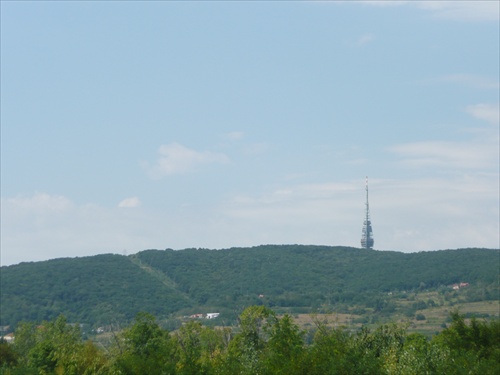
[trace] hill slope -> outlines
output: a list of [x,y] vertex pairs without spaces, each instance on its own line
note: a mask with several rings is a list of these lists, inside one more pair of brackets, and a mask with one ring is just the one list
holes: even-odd
[[1,292],[0,296],[1,314],[1,325],[14,324],[20,320],[37,321],[56,318],[61,312],[65,314],[69,320],[96,324],[128,320],[141,310],[160,315],[171,313],[191,305],[190,301],[175,288],[169,287],[124,256],[107,254],[90,257],[67,259],[57,259],[43,262],[27,263],[1,268]]
[[21,264],[1,268],[0,325],[14,324],[22,320],[40,321],[53,318],[62,312],[72,321],[99,324],[115,321],[128,321],[139,311],[146,311],[161,316],[191,309],[226,309],[237,310],[249,305],[265,303],[270,306],[315,307],[323,304],[332,305],[338,303],[361,303],[370,296],[380,292],[440,287],[463,281],[473,284],[489,285],[498,283],[500,254],[498,250],[476,249],[447,250],[406,254],[398,252],[378,251],[341,247],[289,245],[267,245],[251,248],[236,248],[224,250],[191,249],[181,250],[147,250],[131,256],[107,255]]

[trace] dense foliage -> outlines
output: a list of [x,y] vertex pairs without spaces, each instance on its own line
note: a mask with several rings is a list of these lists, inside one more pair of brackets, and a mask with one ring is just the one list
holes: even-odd
[[[500,374],[500,321],[465,321],[463,316],[453,313],[451,325],[430,340],[419,334],[408,334],[403,326],[383,325],[373,330],[366,328],[353,332],[340,328],[332,328],[320,322],[308,333],[300,330],[289,315],[277,316],[274,311],[262,306],[250,306],[239,316],[239,325],[235,330],[204,327],[197,321],[190,321],[174,332],[169,333],[158,324],[154,316],[140,312],[131,325],[116,335],[113,345],[108,348],[100,348],[90,341],[84,342],[79,335],[78,327],[69,325],[62,316],[51,322],[45,322],[40,326],[26,322],[16,329],[14,344],[0,343],[0,374],[8,375],[25,374],[64,374],[68,375],[91,374],[177,374],[181,375],[214,374],[264,374],[308,374],[312,375],[345,374]],[[313,336],[311,343],[306,343],[306,333]]]
[[53,319],[62,313],[72,322],[107,324],[116,321],[128,321],[140,310],[163,315],[174,312],[189,305],[184,296],[175,289],[158,282],[157,278],[139,268],[125,256],[107,254],[90,257],[67,259],[59,259],[43,262],[27,263],[1,268],[0,313],[1,325],[15,324],[19,321],[40,321]]
[[[390,312],[394,306],[377,297],[377,293],[440,287],[464,281],[476,285],[494,285],[494,289],[475,290],[471,297],[480,300],[498,300],[498,270],[500,266],[500,254],[498,250],[474,249],[448,250],[405,254],[400,252],[378,251],[341,247],[286,245],[267,245],[251,248],[236,248],[224,250],[188,249],[179,251],[169,250],[147,250],[131,256],[106,255],[20,264],[1,268],[0,311],[0,325],[13,327],[20,321],[34,321],[51,320],[62,313],[71,321],[99,326],[116,322],[128,324],[139,311],[146,311],[163,318],[175,313],[187,314],[197,312],[225,311],[235,319],[245,306],[263,304],[272,308],[301,308],[310,311],[324,305],[361,304],[381,312]],[[418,306],[407,313],[414,314]]]
[[[182,256],[178,251],[168,250],[163,251],[151,250],[137,254],[137,258],[143,263],[160,271],[172,280],[198,304],[223,305],[228,301],[239,301],[243,306],[256,301],[259,295],[267,296],[266,303],[271,306],[312,306],[316,304],[336,302],[340,299],[355,300],[357,295],[364,299],[363,292],[402,290],[411,290],[424,284],[427,288],[453,284],[462,281],[492,283],[497,282],[500,259],[500,252],[491,250],[469,249],[414,253],[410,254],[340,247],[287,245],[279,246],[267,246],[214,251],[199,249],[182,250]],[[255,299],[248,302],[248,297]]]

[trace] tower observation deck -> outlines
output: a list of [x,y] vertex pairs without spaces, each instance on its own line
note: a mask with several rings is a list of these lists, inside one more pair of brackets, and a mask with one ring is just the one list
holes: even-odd
[[361,248],[372,249],[374,244],[373,233],[370,218],[369,210],[368,191],[368,177],[366,177],[366,203],[365,216],[362,229],[361,244]]

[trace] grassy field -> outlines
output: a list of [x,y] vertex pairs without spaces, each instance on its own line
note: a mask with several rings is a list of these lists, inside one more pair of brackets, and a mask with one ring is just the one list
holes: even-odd
[[[389,296],[390,301],[393,305],[394,311],[389,314],[381,314],[370,308],[353,307],[352,311],[363,311],[363,314],[330,313],[304,314],[292,314],[295,322],[304,330],[314,328],[319,322],[332,327],[344,327],[348,329],[355,329],[364,325],[373,328],[385,323],[397,323],[407,326],[408,332],[418,332],[429,336],[439,332],[451,321],[450,313],[456,311],[468,318],[474,316],[478,319],[500,319],[500,301],[465,302],[459,294],[452,298],[444,298],[442,294],[434,291],[400,296]],[[413,307],[423,305],[425,301],[425,308],[416,309]]]
[[359,315],[349,314],[334,314],[299,314],[293,315],[294,322],[298,325],[303,329],[309,329],[319,324],[325,324],[332,327],[347,327],[353,325],[353,320],[359,318]]
[[429,308],[416,312],[425,316],[426,320],[419,320],[413,319],[409,328],[409,331],[414,331],[426,334],[432,334],[441,331],[450,320],[450,312],[457,311],[467,317],[475,316],[478,319],[498,319],[500,310],[500,301],[482,301],[480,302],[466,302],[454,304],[453,306],[442,306]]

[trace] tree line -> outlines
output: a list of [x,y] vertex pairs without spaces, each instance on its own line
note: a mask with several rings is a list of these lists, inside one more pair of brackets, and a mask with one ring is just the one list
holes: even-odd
[[0,342],[0,375],[57,374],[74,375],[87,374],[173,374],[180,375],[217,374],[282,375],[307,374],[482,374],[500,374],[500,320],[482,321],[473,318],[468,321],[457,312],[452,313],[450,325],[430,339],[418,333],[407,333],[404,325],[384,324],[375,329],[362,328],[353,332],[343,327],[332,327],[319,319],[310,331],[302,331],[290,315],[280,316],[266,306],[252,306],[245,309],[239,317],[237,326],[233,328],[204,327],[199,321],[189,321],[172,333],[164,329],[152,314],[142,312],[137,314],[133,322],[121,332],[112,334],[112,344],[108,347],[99,346],[96,342],[83,340],[79,326],[69,324],[64,316],[40,324],[24,323],[17,325],[14,343]]
[[[382,307],[373,298],[389,292],[420,290],[434,290],[464,281],[470,283],[473,294],[478,300],[498,300],[498,270],[500,266],[499,250],[474,249],[446,250],[406,254],[392,251],[378,251],[341,247],[293,245],[264,245],[252,248],[237,248],[222,250],[195,249],[175,250],[146,250],[130,256],[106,254],[88,257],[19,264],[0,268],[2,283],[0,295],[0,325],[13,327],[20,321],[52,320],[63,313],[69,320],[97,326],[107,325],[114,320],[128,325],[141,308],[160,318],[176,315],[187,315],[198,312],[221,311],[228,317],[230,311],[240,311],[243,306],[257,305],[262,301],[265,305],[277,310],[285,308],[295,312],[315,312],[319,306],[373,306],[388,313],[391,309]],[[232,320],[238,318],[236,313],[231,315]]]

